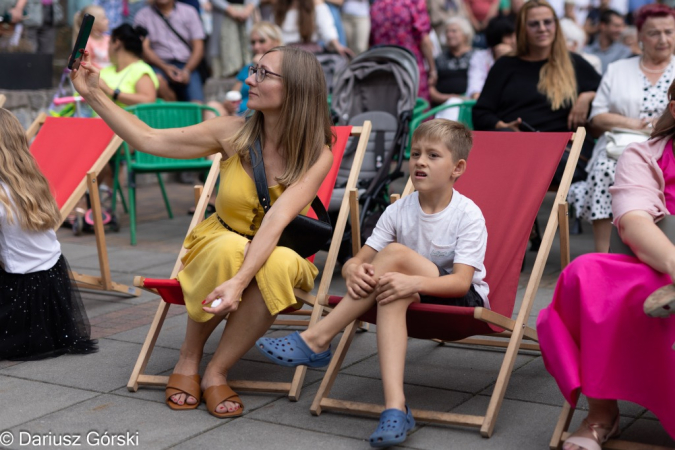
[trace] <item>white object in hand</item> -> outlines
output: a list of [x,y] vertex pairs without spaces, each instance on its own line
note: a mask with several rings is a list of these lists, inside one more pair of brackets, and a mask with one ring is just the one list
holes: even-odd
[[211,305],[211,308],[215,308],[219,306],[222,302],[222,299],[220,298],[218,298],[214,300]]

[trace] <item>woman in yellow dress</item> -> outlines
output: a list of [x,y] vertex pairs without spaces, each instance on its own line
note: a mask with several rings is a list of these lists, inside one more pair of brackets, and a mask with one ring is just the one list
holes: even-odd
[[[218,418],[242,415],[243,403],[227,384],[227,372],[269,328],[280,311],[297,303],[292,288],[311,290],[318,271],[314,265],[290,249],[276,246],[281,234],[290,221],[309,206],[330,169],[333,157],[330,148],[333,141],[324,75],[318,62],[312,54],[295,48],[277,47],[265,53],[257,65],[251,68],[246,82],[250,87],[249,108],[254,111],[248,121],[238,117],[220,117],[191,127],[172,129],[153,129],[114,104],[98,86],[99,71],[91,63],[90,55],[86,52],[81,67],[70,74],[76,89],[116,133],[133,147],[150,154],[173,158],[194,158],[222,152],[221,183],[216,204],[216,213],[199,225],[184,241],[188,251],[183,260],[184,268],[179,275],[189,316],[185,340],[165,393],[167,405],[173,409],[195,409],[198,405],[203,391],[209,412]],[[272,206],[264,215],[257,195],[248,150],[256,139],[260,139]],[[205,342],[223,317],[229,313],[229,317],[219,345],[200,380],[198,372]]]

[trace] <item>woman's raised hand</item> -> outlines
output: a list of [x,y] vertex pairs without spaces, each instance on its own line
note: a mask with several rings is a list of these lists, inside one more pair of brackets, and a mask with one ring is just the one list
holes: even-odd
[[73,83],[75,89],[80,95],[86,99],[87,97],[95,92],[100,90],[99,81],[100,70],[95,67],[91,61],[91,57],[88,51],[85,50],[79,67],[71,72],[70,77]]
[[206,298],[202,303],[204,305],[203,310],[208,313],[218,315],[225,315],[237,310],[239,305],[242,294],[242,290],[238,287],[235,284],[232,280],[228,280],[214,289]]

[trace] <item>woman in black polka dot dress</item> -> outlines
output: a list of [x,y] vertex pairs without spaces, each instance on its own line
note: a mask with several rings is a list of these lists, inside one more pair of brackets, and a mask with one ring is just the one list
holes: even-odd
[[[662,5],[653,4],[641,8],[636,16],[636,22],[639,32],[638,36],[643,55],[610,64],[595,98],[590,117],[592,130],[601,133],[616,128],[639,130],[651,130],[652,122],[658,118],[668,105],[667,90],[675,76],[675,63],[672,57],[675,46],[675,14],[672,9]],[[608,252],[612,225],[611,198],[609,187],[613,185],[617,161],[607,156],[606,149],[607,140],[603,134],[598,140],[591,159],[587,165],[588,177],[586,181],[574,183],[570,189],[568,200],[575,209],[577,216],[593,223],[595,252]]]

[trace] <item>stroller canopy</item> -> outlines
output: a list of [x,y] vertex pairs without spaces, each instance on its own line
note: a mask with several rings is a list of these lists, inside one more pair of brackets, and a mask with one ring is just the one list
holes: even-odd
[[386,111],[399,119],[403,112],[412,111],[415,105],[419,84],[419,74],[416,60],[413,54],[405,48],[394,46],[382,46],[372,48],[355,58],[337,74],[333,86],[332,107],[339,119],[338,124],[347,124],[351,117],[364,112],[373,111]]

